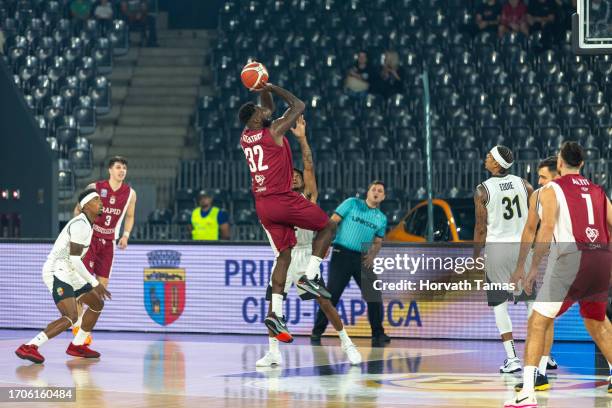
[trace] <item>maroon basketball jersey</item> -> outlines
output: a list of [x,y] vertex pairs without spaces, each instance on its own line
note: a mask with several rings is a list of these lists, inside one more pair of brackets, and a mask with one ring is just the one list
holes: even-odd
[[100,197],[103,204],[103,213],[96,220],[93,227],[93,236],[110,240],[117,240],[122,222],[126,212],[131,195],[132,189],[125,182],[117,191],[113,191],[107,179],[95,183],[96,189]]
[[578,248],[594,244],[607,245],[609,241],[609,234],[607,226],[607,197],[603,189],[580,175],[570,174],[553,181],[551,184],[555,191],[558,203],[559,213],[557,223],[555,227],[555,239],[561,243],[576,243]]
[[241,146],[244,152],[251,175],[253,193],[256,198],[274,194],[285,193],[291,191],[292,183],[293,167],[291,151],[288,140],[283,136],[283,146],[278,146],[275,142],[268,128],[257,130],[244,129],[240,141]]

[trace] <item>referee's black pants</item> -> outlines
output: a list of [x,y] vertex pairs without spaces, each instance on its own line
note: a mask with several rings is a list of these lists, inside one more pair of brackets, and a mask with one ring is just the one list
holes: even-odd
[[[352,277],[360,288],[363,296],[364,290],[362,287],[362,253],[350,250],[336,244],[333,249],[328,278],[327,287],[332,296],[331,301],[335,308],[344,290]],[[367,311],[373,338],[377,337],[385,333],[382,324],[383,310],[382,301],[367,302]],[[312,332],[313,335],[322,335],[326,329],[328,324],[328,320],[323,311],[319,309],[317,314]],[[370,288],[368,293],[373,293]]]

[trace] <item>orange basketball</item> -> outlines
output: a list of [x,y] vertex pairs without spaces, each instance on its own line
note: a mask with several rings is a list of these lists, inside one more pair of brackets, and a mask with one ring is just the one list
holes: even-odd
[[253,61],[244,66],[241,72],[241,80],[244,86],[250,90],[255,90],[263,86],[267,83],[269,77],[267,70],[263,64]]

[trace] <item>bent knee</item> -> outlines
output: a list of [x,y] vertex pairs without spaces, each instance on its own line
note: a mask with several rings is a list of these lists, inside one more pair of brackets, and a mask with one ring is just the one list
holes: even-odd
[[78,318],[78,313],[75,309],[75,311],[67,312],[69,313],[64,314],[64,318],[65,317],[70,320],[72,324],[75,324],[77,322]]

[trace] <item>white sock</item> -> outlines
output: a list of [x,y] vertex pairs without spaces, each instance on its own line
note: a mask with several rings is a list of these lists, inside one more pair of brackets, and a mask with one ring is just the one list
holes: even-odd
[[279,318],[283,316],[282,303],[283,305],[283,295],[281,294],[272,294],[272,312]]
[[48,337],[43,330],[38,335],[28,342],[27,345],[35,345],[39,347],[43,345],[48,339]]
[[311,280],[315,278],[320,272],[320,265],[323,259],[313,255],[310,258],[309,262],[306,269],[306,275],[309,280]]
[[537,368],[536,366],[523,366],[523,387],[520,395],[527,395],[532,394],[535,392],[534,388],[536,372]]
[[542,375],[545,375],[547,367],[549,356],[542,356],[540,360],[538,368],[538,372]]
[[279,342],[276,338],[272,337],[268,337],[269,341],[269,351],[272,353],[278,353],[280,352],[279,347]]
[[89,335],[91,333],[85,331],[81,328],[80,327],[75,337],[72,342],[72,344],[77,346],[82,345],[84,345],[85,341]]
[[510,358],[515,358],[517,357],[514,345],[514,341],[513,340],[503,341],[503,345],[507,354],[507,358],[512,359]]
[[345,329],[342,329],[342,330],[338,332],[339,337],[341,341],[342,345],[349,344],[351,344],[352,343],[350,338],[347,333]]

